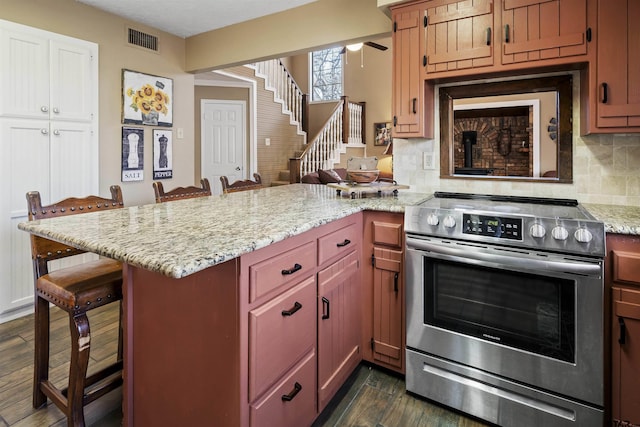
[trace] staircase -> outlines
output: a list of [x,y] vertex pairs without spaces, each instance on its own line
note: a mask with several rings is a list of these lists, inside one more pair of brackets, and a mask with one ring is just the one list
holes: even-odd
[[[271,180],[271,186],[299,182],[302,176],[320,169],[330,169],[340,162],[340,155],[346,152],[347,144],[364,145],[365,103],[358,103],[350,102],[347,97],[342,97],[320,131],[307,144],[303,152],[293,152],[289,160],[289,170],[281,170],[277,180]],[[247,65],[246,67],[253,69],[255,76],[264,80],[266,90],[273,92],[273,101],[282,104],[282,113],[289,116],[290,123],[298,127],[298,133],[307,136],[309,111],[308,104],[308,96],[302,92],[294,80],[280,60],[276,59]]]

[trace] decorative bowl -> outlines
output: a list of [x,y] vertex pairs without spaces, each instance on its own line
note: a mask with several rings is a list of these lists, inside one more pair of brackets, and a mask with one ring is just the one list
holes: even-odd
[[377,180],[379,174],[379,170],[347,170],[348,178],[356,183],[360,184],[364,184],[371,183]]

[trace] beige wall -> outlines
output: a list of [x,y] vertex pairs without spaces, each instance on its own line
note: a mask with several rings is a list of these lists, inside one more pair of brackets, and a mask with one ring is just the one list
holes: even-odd
[[383,37],[391,35],[391,25],[390,18],[377,8],[376,0],[319,0],[308,4],[276,14],[233,25],[191,37],[186,40],[187,56],[186,70],[196,72],[244,64],[252,61],[291,56],[319,48],[338,45],[346,41],[351,42]]
[[[173,167],[174,179],[164,181],[166,187],[190,185],[194,182],[194,127],[193,123],[194,109],[193,76],[183,71],[185,59],[185,41],[180,38],[124,20],[115,16],[81,4],[73,0],[0,0],[0,19],[6,20],[93,42],[99,44],[99,129],[100,193],[108,196],[110,184],[121,184],[125,203],[129,205],[153,202],[152,175],[152,126],[144,126],[145,137],[144,160],[145,181],[121,183],[121,70],[125,68],[173,79]],[[125,30],[127,25],[142,31],[147,31],[159,36],[160,55],[126,45]],[[177,128],[184,129],[184,139],[177,139]]]

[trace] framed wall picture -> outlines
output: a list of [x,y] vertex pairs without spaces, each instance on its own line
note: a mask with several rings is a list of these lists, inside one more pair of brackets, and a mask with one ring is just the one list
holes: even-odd
[[378,123],[374,123],[374,146],[384,146],[388,145],[391,141],[391,122],[382,122]]
[[153,134],[153,139],[154,143],[153,148],[153,179],[155,180],[172,178],[172,130],[154,129]]
[[144,178],[144,128],[122,127],[122,182],[137,181],[142,181]]
[[171,127],[173,119],[172,117],[173,103],[173,83],[172,79],[151,75],[124,69],[122,71],[122,120],[123,124],[129,124]]

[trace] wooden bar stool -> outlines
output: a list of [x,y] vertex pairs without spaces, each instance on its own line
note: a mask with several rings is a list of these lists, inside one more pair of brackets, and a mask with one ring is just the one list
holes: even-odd
[[261,177],[257,172],[253,174],[255,181],[249,180],[238,180],[231,184],[226,176],[221,176],[220,179],[222,186],[222,190],[224,194],[255,189],[263,188]]
[[[35,315],[33,407],[39,408],[46,404],[48,398],[66,415],[68,426],[85,426],[83,407],[122,384],[122,305],[120,309],[120,327],[118,347],[118,361],[88,377],[86,376],[90,353],[91,339],[90,328],[87,312],[103,305],[122,300],[122,266],[120,262],[105,258],[49,272],[48,263],[54,260],[83,253],[84,251],[31,234],[31,243],[35,285]],[[27,193],[29,220],[34,220],[114,209],[123,207],[122,193],[119,186],[111,186],[111,199],[94,196],[83,198],[69,198],[47,206],[42,206],[40,195],[37,191]],[[50,303],[69,313],[71,340],[71,354],[68,383],[66,389],[59,389],[49,381],[49,357]]]
[[160,203],[169,201],[201,197],[210,196],[212,195],[211,191],[210,184],[207,178],[203,178],[201,181],[201,187],[192,186],[184,187],[178,187],[166,192],[165,191],[161,182],[153,182],[156,203]]

